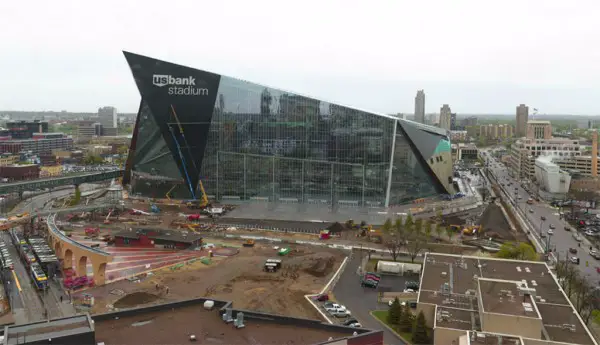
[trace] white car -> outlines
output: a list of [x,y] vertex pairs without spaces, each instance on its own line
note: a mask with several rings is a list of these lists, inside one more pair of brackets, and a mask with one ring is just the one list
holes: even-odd
[[547,235],[553,235],[553,230],[552,229],[548,229],[547,233],[549,234]]
[[341,305],[334,304],[334,306],[326,308],[325,310],[330,313],[332,313],[343,312],[347,310],[345,306],[341,306]]
[[405,293],[413,293],[417,292],[415,290],[410,288],[407,288],[402,291]]
[[350,324],[349,327],[357,328],[361,328],[362,326],[361,324],[357,322],[357,323]]

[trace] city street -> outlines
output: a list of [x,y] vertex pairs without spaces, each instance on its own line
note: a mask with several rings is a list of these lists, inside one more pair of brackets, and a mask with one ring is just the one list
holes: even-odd
[[[527,201],[530,197],[529,193],[523,189],[519,182],[510,176],[506,167],[488,154],[486,158],[489,163],[488,169],[497,179],[499,183],[504,183],[504,189],[513,203],[513,205],[516,198],[518,208],[521,210],[521,214],[526,216],[528,221],[533,226],[530,230],[540,243],[546,246],[549,239],[548,247],[553,249],[561,261],[566,256],[577,256],[580,260],[579,269],[584,276],[587,276],[589,281],[597,285],[600,280],[600,274],[596,272],[596,267],[600,266],[600,262],[589,255],[590,244],[583,234],[579,234],[583,239],[579,248],[578,243],[572,235],[578,231],[569,225],[566,221],[560,219],[558,210],[542,201],[529,205]],[[540,238],[540,230],[547,235],[550,224],[555,227],[553,235],[545,238]],[[569,248],[576,248],[578,252],[574,255],[569,253]],[[571,232],[563,229],[567,226],[571,228]],[[541,221],[542,217],[545,217],[545,221]],[[511,183],[510,187],[507,183]],[[528,210],[533,210],[533,213]]]

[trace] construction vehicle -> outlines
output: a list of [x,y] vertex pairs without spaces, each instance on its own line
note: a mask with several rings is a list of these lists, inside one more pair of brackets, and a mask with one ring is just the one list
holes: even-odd
[[169,202],[170,204],[172,200],[171,199],[170,194],[173,190],[174,189],[178,186],[176,185],[174,185],[165,195],[165,196]]
[[190,221],[199,221],[201,218],[200,214],[191,214],[187,216],[187,220]]
[[479,234],[481,230],[481,226],[479,225],[471,225],[473,226],[469,226],[465,227],[462,231],[462,234],[470,236],[473,236]]
[[244,247],[254,247],[255,243],[255,240],[253,239],[246,239],[246,240],[243,244]]
[[103,223],[106,224],[110,224],[110,220],[109,219],[112,214],[114,210],[115,209],[111,209],[108,213],[106,218],[105,219]]
[[89,227],[85,229],[85,232],[86,236],[95,237],[99,235],[100,231],[100,229],[98,228],[93,228]]
[[150,207],[150,212],[153,213],[160,213],[160,209],[156,204],[152,204]]
[[208,197],[203,186],[202,181],[199,181],[199,186],[202,194],[202,198],[199,200],[191,200],[185,203],[188,208],[195,209],[204,209],[212,206],[209,202]]

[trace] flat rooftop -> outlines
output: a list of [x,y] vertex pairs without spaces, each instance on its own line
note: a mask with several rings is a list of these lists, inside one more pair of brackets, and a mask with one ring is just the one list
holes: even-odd
[[[446,308],[450,319],[460,320],[456,322],[445,321],[438,327],[465,329],[467,315],[486,312],[525,317],[541,318],[549,340],[553,341],[587,345],[594,343],[583,324],[575,313],[547,265],[542,262],[535,262],[464,256],[445,254],[427,253],[423,269],[418,302],[438,305],[438,310]],[[525,294],[518,290],[521,288],[534,289],[533,293]],[[478,298],[484,310],[478,310]],[[465,313],[456,312],[461,308]]]
[[484,332],[476,332],[470,331],[468,334],[469,338],[471,339],[469,344],[472,345],[523,345],[523,340],[519,337],[515,337]]
[[455,329],[459,329],[468,331],[473,329],[473,322],[477,323],[479,319],[479,314],[475,311],[469,311],[460,309],[450,308],[446,308],[438,307],[437,310],[438,316],[436,319],[436,327],[441,327]]
[[530,296],[519,296],[518,285],[513,282],[479,279],[480,296],[483,307],[483,312],[503,314],[523,317],[540,318],[535,306]]
[[217,311],[207,311],[200,305],[191,306],[145,313],[134,316],[125,316],[118,319],[101,320],[95,321],[96,335],[96,342],[103,342],[107,344],[180,344],[189,343],[189,336],[193,334],[197,339],[194,344],[205,344],[209,345],[220,344],[252,345],[283,344],[316,344],[328,341],[329,337],[340,338],[352,336],[352,328],[345,332],[340,329],[339,332],[323,329],[302,327],[294,324],[284,325],[248,319],[244,320],[245,328],[237,329],[231,324],[227,324],[221,320]]
[[64,336],[91,332],[93,329],[90,318],[86,315],[79,315],[71,317],[53,320],[49,322],[44,321],[40,322],[22,325],[9,326],[3,343],[9,345],[22,343],[25,338],[28,342],[39,341],[46,341],[52,338],[59,338]]
[[561,306],[543,303],[537,303],[538,309],[543,316],[543,325],[551,339],[558,342],[588,345],[593,345],[594,343],[590,338],[577,317],[574,310],[569,306]]

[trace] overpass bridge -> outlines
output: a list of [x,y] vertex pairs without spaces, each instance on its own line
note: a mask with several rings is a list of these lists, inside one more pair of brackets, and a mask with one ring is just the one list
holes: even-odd
[[49,188],[67,185],[73,185],[77,186],[86,183],[91,183],[123,177],[124,170],[111,170],[111,171],[88,173],[83,174],[59,177],[32,180],[16,182],[12,183],[0,184],[0,194],[19,193],[26,191]]

